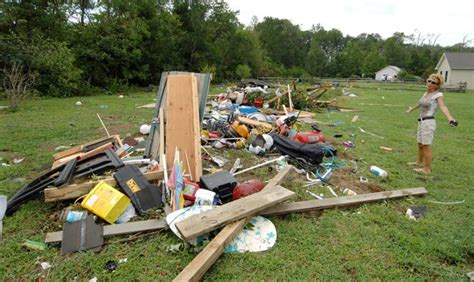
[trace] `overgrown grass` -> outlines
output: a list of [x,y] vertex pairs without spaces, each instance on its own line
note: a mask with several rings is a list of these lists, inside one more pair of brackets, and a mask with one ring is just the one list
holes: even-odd
[[[292,214],[285,217],[271,217],[272,222],[277,226],[278,238],[276,246],[269,252],[223,255],[205,276],[204,280],[346,280],[350,279],[411,280],[463,280],[467,272],[474,270],[472,167],[474,160],[473,91],[466,93],[445,93],[447,106],[460,123],[459,128],[450,128],[441,112],[437,114],[438,127],[433,148],[432,176],[420,176],[405,164],[416,159],[416,113],[404,114],[406,106],[415,104],[424,88],[401,89],[393,85],[377,88],[358,85],[350,90],[360,96],[356,98],[339,98],[342,105],[362,110],[356,113],[330,112],[316,115],[317,120],[336,123],[337,127],[321,126],[324,134],[334,143],[350,140],[350,133],[356,134],[355,149],[348,151],[348,156],[358,160],[362,170],[354,178],[363,175],[386,190],[425,186],[429,192],[429,196],[363,205],[356,208],[325,211],[321,214]],[[51,280],[89,279],[96,276],[100,280],[172,280],[196,255],[190,248],[176,254],[167,252],[167,246],[179,243],[179,239],[168,231],[136,238],[127,242],[117,242],[130,237],[113,237],[99,254],[90,251],[60,256],[58,247],[54,246],[44,251],[27,250],[20,247],[24,239],[43,241],[46,232],[61,230],[56,220],[57,213],[68,203],[46,204],[39,199],[27,203],[12,216],[4,219],[4,239],[1,243],[0,276],[5,279],[46,277]],[[25,102],[16,113],[0,111],[0,162],[12,164],[0,167],[0,194],[10,195],[38,175],[38,169],[44,164],[50,162],[57,146],[83,143],[105,135],[95,113],[100,114],[111,133],[137,136],[140,124],[150,122],[153,110],[135,108],[140,105],[153,102],[154,93],[131,93],[123,98],[105,96],[59,99],[38,99]],[[425,205],[428,209],[426,216],[418,221],[407,220],[405,210],[412,205]],[[258,161],[256,157],[231,150],[217,152],[232,161],[238,156],[243,158],[244,166]],[[311,199],[301,188],[301,176],[294,176],[283,185],[298,192],[298,199]],[[385,181],[369,174],[369,165],[376,165],[388,171],[390,175]],[[128,258],[114,273],[105,270],[105,262],[118,259]],[[254,176],[266,181],[274,174],[263,168],[255,171]],[[466,202],[455,205],[442,205],[431,201],[462,201]],[[38,262],[52,263],[52,269],[42,272]],[[359,127],[385,138],[380,139],[361,132]],[[379,146],[393,147],[393,152],[382,151]],[[312,188],[315,192],[328,194],[324,188]],[[19,164],[12,163],[13,158],[26,158]],[[14,178],[27,178],[20,183],[15,183]],[[358,121],[350,123],[354,115],[359,115]],[[332,138],[336,134],[343,134],[342,138]],[[83,102],[82,106],[74,105],[79,100]],[[241,179],[247,179],[250,175],[242,175]]]

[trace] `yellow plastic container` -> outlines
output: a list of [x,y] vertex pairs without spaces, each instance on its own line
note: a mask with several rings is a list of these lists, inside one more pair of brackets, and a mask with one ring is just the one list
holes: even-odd
[[84,199],[81,204],[84,208],[90,211],[112,224],[115,222],[124,211],[130,203],[130,199],[126,195],[104,182],[101,182],[95,186]]

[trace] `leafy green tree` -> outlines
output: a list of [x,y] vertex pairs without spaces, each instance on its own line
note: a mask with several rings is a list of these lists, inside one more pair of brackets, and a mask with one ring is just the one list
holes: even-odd
[[376,72],[381,69],[387,65],[385,58],[376,50],[373,50],[368,53],[363,61],[361,70],[364,77],[374,77],[375,73]]
[[303,33],[297,25],[293,25],[289,20],[269,17],[265,17],[263,22],[258,23],[255,28],[263,48],[266,50],[268,57],[276,63],[281,64],[286,67],[299,66],[303,66],[306,54],[309,48],[309,43],[306,36],[307,34]]
[[361,69],[364,59],[364,53],[362,49],[357,42],[349,42],[341,52],[337,58],[338,63],[341,66],[338,71],[339,76],[346,77],[357,76],[361,76]]
[[76,95],[78,91],[81,74],[81,70],[75,66],[75,58],[71,50],[64,44],[66,43],[39,38],[38,38],[33,41],[35,46],[34,57],[32,61],[32,67],[35,71],[37,75],[36,89],[45,95],[60,97]]
[[322,28],[318,28],[313,34],[313,36],[310,49],[308,53],[308,58],[306,64],[306,68],[311,74],[322,77],[334,76],[338,71],[338,66],[336,58],[343,49],[346,43],[345,39],[340,31],[336,29],[334,29],[327,31]]
[[250,78],[251,74],[251,69],[248,65],[242,64],[244,65],[240,64],[237,67],[235,72],[237,76],[239,79],[243,79]]
[[392,65],[397,66],[404,69],[407,64],[408,59],[408,55],[404,44],[405,36],[403,33],[394,33],[393,36],[384,41],[381,48],[382,53],[388,65]]

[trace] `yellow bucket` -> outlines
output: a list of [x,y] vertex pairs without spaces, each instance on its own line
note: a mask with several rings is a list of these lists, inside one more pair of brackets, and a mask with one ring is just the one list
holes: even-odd
[[112,224],[115,222],[124,211],[130,203],[130,199],[126,195],[104,182],[101,182],[95,186],[84,199],[81,204],[84,208],[92,212],[102,218],[106,221]]

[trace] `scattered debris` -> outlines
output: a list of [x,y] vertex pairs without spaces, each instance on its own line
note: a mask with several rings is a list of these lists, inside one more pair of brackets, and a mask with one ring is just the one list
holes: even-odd
[[384,138],[385,137],[381,136],[368,132],[360,127],[359,126],[359,130],[362,132],[370,135],[377,138],[384,139]]
[[429,202],[437,204],[450,205],[461,204],[465,202],[465,200],[459,201],[448,202],[444,202],[429,200]]
[[45,243],[35,241],[31,240],[24,240],[24,242],[20,245],[23,247],[27,249],[34,250],[38,250],[43,251],[47,249],[48,245]]
[[118,265],[115,261],[111,260],[110,260],[108,261],[107,261],[105,265],[105,269],[110,272],[111,272],[115,271],[118,267]]
[[370,166],[370,170],[372,174],[382,177],[387,177],[388,175],[387,171],[384,170],[376,166]]
[[[117,135],[111,135],[100,115],[96,114],[105,132],[106,137],[76,146],[58,146],[50,169],[23,187],[4,206],[9,216],[24,203],[43,194],[46,203],[77,199],[82,204],[65,207],[59,217],[63,230],[46,234],[45,243],[61,243],[61,254],[91,249],[98,252],[104,243],[104,237],[142,232],[157,232],[168,228],[179,237],[203,249],[176,279],[199,279],[222,253],[268,250],[274,246],[278,233],[271,221],[261,216],[310,211],[427,194],[424,188],[385,191],[359,174],[369,168],[368,163],[344,159],[356,152],[345,153],[356,146],[353,123],[359,119],[357,114],[351,120],[352,133],[348,135],[348,139],[335,142],[333,138],[341,138],[347,134],[325,135],[324,126],[342,126],[346,121],[321,122],[315,119],[315,113],[304,110],[327,112],[354,112],[359,110],[339,107],[337,97],[324,101],[320,98],[341,92],[338,83],[317,84],[309,90],[297,89],[296,83],[274,86],[255,80],[245,80],[237,87],[231,87],[207,101],[211,75],[185,72],[163,72],[155,103],[137,107],[155,109],[150,123],[140,125],[139,132],[146,136],[135,138],[129,134],[123,140]],[[317,200],[283,203],[296,193],[279,186],[292,170],[297,172],[307,188],[305,196]],[[232,159],[226,150],[239,150],[250,157]],[[109,260],[104,267],[109,271],[114,271],[123,260]],[[184,242],[167,247],[169,252],[182,252],[187,246]],[[47,244],[30,241],[24,247],[45,250]],[[145,216],[158,215],[159,209],[164,211],[166,219],[139,220]],[[267,184],[257,176],[275,172],[279,171]],[[388,173],[372,165],[371,172],[386,177]],[[342,96],[357,97],[349,87],[342,90]],[[358,127],[361,132],[379,138],[384,138]],[[12,163],[21,163],[23,159],[13,159]],[[100,109],[107,109],[108,105],[99,105]],[[203,175],[203,164],[208,173]],[[391,151],[387,146],[380,149]],[[219,228],[223,229],[212,237]],[[325,196],[318,189],[324,189]],[[1,165],[11,165],[6,161]]]
[[409,219],[416,220],[420,219],[420,218],[426,214],[427,210],[426,206],[413,206],[408,209],[407,210],[406,214]]
[[24,158],[17,158],[13,159],[13,161],[14,164],[19,164],[23,162],[24,160]]
[[63,150],[71,148],[71,146],[66,146],[62,145],[57,147],[56,146],[55,151],[63,151]]
[[1,195],[0,196],[0,241],[2,240],[3,224],[3,218],[5,215],[5,214],[7,207],[7,196]]
[[150,125],[146,124],[142,124],[140,127],[139,132],[144,135],[145,135],[149,134],[151,127]]
[[43,270],[47,270],[51,268],[51,264],[48,262],[41,262],[40,265]]

